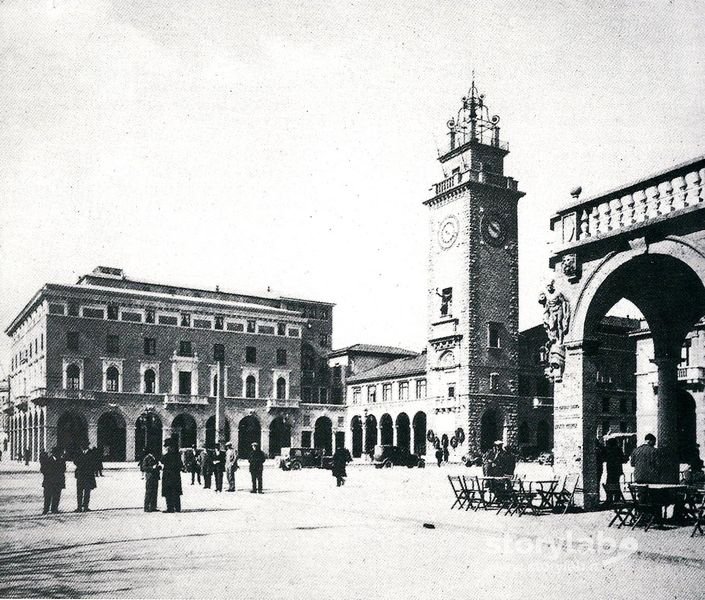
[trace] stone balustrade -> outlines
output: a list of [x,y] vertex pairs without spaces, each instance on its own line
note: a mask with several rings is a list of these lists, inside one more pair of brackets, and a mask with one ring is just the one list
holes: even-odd
[[557,212],[551,219],[551,227],[555,236],[554,243],[560,248],[601,238],[640,227],[692,211],[705,208],[705,156],[605,194],[583,200],[577,200]]

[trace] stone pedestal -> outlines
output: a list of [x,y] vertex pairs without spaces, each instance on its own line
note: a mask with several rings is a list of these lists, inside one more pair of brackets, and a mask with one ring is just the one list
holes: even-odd
[[597,426],[597,401],[595,386],[597,370],[592,355],[596,345],[593,340],[579,340],[565,343],[566,353],[565,369],[561,381],[556,383],[554,389],[554,469],[559,476],[568,475],[571,486],[575,476],[581,476],[580,486],[584,491],[582,498],[576,498],[576,502],[588,509],[595,507],[599,502],[599,482],[597,478],[596,448]]

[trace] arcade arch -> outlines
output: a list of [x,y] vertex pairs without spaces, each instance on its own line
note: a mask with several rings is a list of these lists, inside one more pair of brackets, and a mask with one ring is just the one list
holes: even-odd
[[103,460],[113,462],[121,462],[126,460],[126,425],[124,417],[119,413],[111,411],[102,414],[99,418],[97,424],[97,444],[99,451],[102,451]]

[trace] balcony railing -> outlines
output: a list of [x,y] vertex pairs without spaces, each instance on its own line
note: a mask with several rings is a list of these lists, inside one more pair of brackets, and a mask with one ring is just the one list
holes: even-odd
[[603,237],[681,215],[687,212],[705,208],[705,159],[698,159],[606,194],[573,203],[557,212],[551,219],[551,228],[554,232],[557,249]]
[[300,399],[294,399],[291,398],[287,399],[267,399],[267,411],[277,408],[285,409],[292,408],[299,408],[300,404]]
[[678,380],[690,383],[701,384],[705,382],[705,367],[694,366],[678,367]]
[[171,405],[209,405],[209,397],[203,396],[180,394],[164,394],[164,406]]
[[470,181],[507,189],[514,191],[518,189],[517,181],[512,178],[486,171],[478,171],[468,170],[463,172],[457,173],[447,178],[435,185],[435,195],[439,195],[457,186]]

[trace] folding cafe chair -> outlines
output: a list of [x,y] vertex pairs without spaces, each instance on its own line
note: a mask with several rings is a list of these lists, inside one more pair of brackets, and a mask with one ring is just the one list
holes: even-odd
[[447,475],[448,479],[455,497],[455,500],[451,507],[451,510],[455,508],[462,509],[469,501],[468,494],[465,488],[464,488],[461,476],[455,476]]

